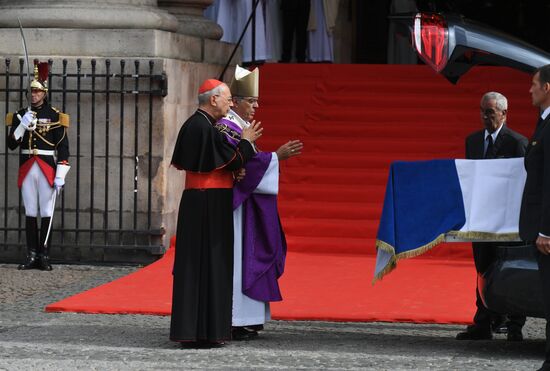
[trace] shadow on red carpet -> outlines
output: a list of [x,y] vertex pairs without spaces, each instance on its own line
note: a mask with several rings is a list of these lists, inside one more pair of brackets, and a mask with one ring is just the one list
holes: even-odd
[[[411,259],[399,262],[399,268],[383,280],[372,285],[375,257],[368,255],[288,253],[286,270],[281,280],[284,301],[272,304],[273,319],[296,320],[358,321],[384,321],[430,323],[465,323],[470,322],[474,311],[475,270],[471,261],[447,261],[436,259]],[[174,248],[170,248],[163,258],[129,275],[46,306],[46,312],[72,312],[87,313],[171,315],[172,271]]]

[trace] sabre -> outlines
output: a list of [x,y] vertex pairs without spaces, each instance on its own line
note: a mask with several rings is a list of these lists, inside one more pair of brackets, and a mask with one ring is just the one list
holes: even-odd
[[23,47],[25,55],[25,61],[27,69],[27,86],[25,98],[26,98],[28,109],[26,110],[31,111],[30,96],[29,98],[30,90],[31,79],[30,74],[30,66],[28,53],[25,36],[24,35],[23,28],[21,22],[19,18],[17,18],[19,23],[20,35],[21,33]]
[[47,232],[46,237],[44,241],[44,248],[48,247],[47,246],[48,240],[52,226],[53,219],[53,215],[55,210],[55,206],[57,191],[54,187],[53,194],[52,210],[51,215]]

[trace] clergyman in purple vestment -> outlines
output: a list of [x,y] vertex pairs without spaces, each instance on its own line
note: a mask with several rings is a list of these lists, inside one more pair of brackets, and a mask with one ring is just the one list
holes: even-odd
[[[269,302],[282,300],[277,278],[283,274],[286,254],[286,243],[277,208],[277,200],[279,177],[279,162],[301,153],[302,143],[296,139],[283,144],[276,152],[261,152],[256,148],[256,155],[249,161],[244,169],[245,177],[234,185],[233,201],[234,217],[234,266],[233,289],[233,313],[232,322],[234,339],[249,339],[257,335],[256,330],[270,319]],[[216,124],[217,128],[226,135],[230,143],[237,144],[240,139],[240,134],[245,127],[249,126],[258,107],[258,68],[252,72],[237,66],[236,76],[231,86],[233,98],[233,110]]]

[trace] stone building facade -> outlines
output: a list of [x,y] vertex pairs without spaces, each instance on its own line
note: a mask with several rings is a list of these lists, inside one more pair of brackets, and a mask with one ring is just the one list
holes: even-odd
[[[23,104],[21,88],[26,78],[19,62],[24,54],[18,20],[22,23],[30,59],[49,60],[52,67],[51,104],[70,114],[71,168],[63,198],[57,205],[51,254],[53,260],[147,262],[164,252],[175,229],[179,204],[184,182],[184,174],[169,166],[170,158],[180,125],[197,107],[196,92],[203,79],[219,76],[235,45],[221,42],[222,29],[201,15],[213,0],[51,0],[0,0],[0,59],[0,111],[13,112]],[[17,154],[7,150],[4,138],[0,138],[0,162],[7,176],[0,186],[0,261],[17,261],[25,254],[24,234],[20,228],[23,216],[16,186]],[[146,88],[155,93],[135,93]],[[240,60],[236,56],[231,66]],[[139,73],[147,77],[140,80]]]

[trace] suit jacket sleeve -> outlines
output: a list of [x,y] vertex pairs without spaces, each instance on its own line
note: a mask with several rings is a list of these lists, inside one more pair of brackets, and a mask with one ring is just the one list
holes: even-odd
[[544,136],[542,142],[544,154],[543,161],[543,179],[542,200],[541,219],[539,228],[539,232],[547,236],[550,236],[550,130],[544,130]]
[[528,147],[528,142],[527,138],[523,137],[518,138],[517,145],[516,157],[524,157],[526,153],[527,145]]

